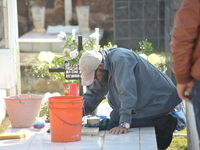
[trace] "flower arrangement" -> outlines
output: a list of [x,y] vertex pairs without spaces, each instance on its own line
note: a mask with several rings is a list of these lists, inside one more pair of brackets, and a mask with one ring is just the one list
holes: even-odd
[[111,42],[101,47],[98,45],[99,33],[97,32],[92,33],[89,37],[90,38],[84,38],[82,44],[82,50],[78,50],[78,43],[75,39],[75,32],[72,31],[72,34],[69,38],[62,30],[57,36],[57,38],[64,41],[64,43],[62,46],[62,56],[58,55],[55,54],[49,51],[47,53],[46,51],[42,51],[38,54],[38,58],[35,60],[34,64],[30,67],[26,67],[25,70],[26,71],[34,76],[39,77],[48,77],[53,80],[59,80],[63,83],[77,83],[80,81],[76,80],[67,80],[66,81],[64,72],[49,72],[49,69],[56,69],[61,68],[59,69],[64,69],[64,62],[67,61],[71,65],[78,64],[79,60],[84,52],[95,49],[100,50],[107,48],[116,47],[116,45],[112,45]]
[[62,47],[63,54],[68,61],[70,65],[77,64],[78,64],[79,60],[84,52],[90,50],[97,49],[98,51],[99,47],[98,43],[96,39],[100,38],[99,37],[99,33],[97,32],[91,34],[88,39],[84,38],[83,41],[82,49],[80,50],[78,50],[78,43],[74,38],[75,36],[72,30],[72,36],[68,37],[67,36],[62,30],[57,36],[58,39],[65,41]]
[[64,59],[60,59],[60,56],[56,55],[53,53],[49,51],[41,51],[38,55],[37,59],[33,62],[35,63],[30,67],[28,65],[25,69],[25,71],[34,76],[39,77],[48,77],[53,80],[58,80],[62,82],[63,83],[67,83],[76,82],[74,81],[69,81],[65,79],[65,77],[64,72],[52,72],[54,73],[49,72],[50,67],[51,68],[55,68],[55,69],[63,67]]

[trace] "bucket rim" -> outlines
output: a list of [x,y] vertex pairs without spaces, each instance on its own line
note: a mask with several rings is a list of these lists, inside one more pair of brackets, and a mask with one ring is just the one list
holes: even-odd
[[61,95],[59,96],[50,96],[53,97],[79,97],[84,98],[81,96],[69,95]]
[[[4,97],[3,99],[14,99],[12,100],[17,99],[42,99],[45,97],[43,95],[31,94],[19,94],[21,95],[16,95]],[[23,97],[23,96],[27,96],[28,97]]]
[[65,95],[60,95],[62,96],[52,96],[47,99],[50,100],[54,100],[52,99],[56,100],[54,99],[59,100],[65,100],[70,99],[68,100],[72,99],[71,100],[73,99],[74,100],[78,99],[77,100],[83,99],[83,97],[82,96],[78,96],[68,95],[69,96]]

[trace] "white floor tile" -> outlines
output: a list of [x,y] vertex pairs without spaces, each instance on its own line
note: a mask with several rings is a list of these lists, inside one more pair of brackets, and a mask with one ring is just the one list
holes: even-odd
[[[51,134],[46,132],[50,127],[50,124],[46,124],[45,128],[41,131],[37,131],[32,128],[25,128],[26,129],[31,131],[31,134],[26,138],[22,139],[0,140],[0,150],[123,150],[121,149],[130,150],[156,150],[156,142],[155,131],[151,128],[131,128],[127,134],[117,135],[113,135],[108,132],[110,131],[99,131],[99,136],[88,136],[82,135],[80,141],[72,142],[52,142],[51,139]],[[98,114],[106,115],[108,116],[111,109],[106,105],[108,104],[102,104],[104,105],[100,105],[100,109],[98,110]],[[13,128],[9,126],[5,133],[19,132],[20,130],[25,129],[23,128]],[[100,113],[104,111],[102,110],[105,110],[105,113]],[[106,107],[108,109],[104,109],[102,109]]]

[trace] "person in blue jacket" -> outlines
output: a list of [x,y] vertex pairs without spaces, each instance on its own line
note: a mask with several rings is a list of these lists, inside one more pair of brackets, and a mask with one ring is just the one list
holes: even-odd
[[113,110],[110,114],[110,119],[119,122],[119,126],[110,129],[110,134],[127,134],[129,127],[141,127],[154,126],[155,128],[158,147],[159,150],[164,150],[170,145],[175,128],[177,124],[177,118],[170,114],[169,113],[182,101],[178,96],[177,91],[175,86],[168,76],[163,73],[150,63],[149,62],[132,51],[124,48],[111,48],[111,49],[96,51],[98,50],[91,50],[84,53],[79,61],[79,68],[81,72],[82,85],[87,87],[87,92],[83,94],[84,100],[84,111],[85,115],[90,114],[96,109],[103,99],[107,96],[109,104]]

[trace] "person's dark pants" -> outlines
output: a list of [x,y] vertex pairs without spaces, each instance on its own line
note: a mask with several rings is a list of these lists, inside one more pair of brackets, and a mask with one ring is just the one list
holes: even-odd
[[195,84],[192,90],[192,100],[194,112],[195,116],[196,126],[199,138],[200,141],[200,82],[199,80],[195,80]]
[[[172,140],[174,130],[175,130],[177,123],[177,118],[175,117],[170,114],[166,114],[166,115],[156,118],[150,119],[132,119],[131,128],[138,127],[147,127],[154,126],[155,128],[157,142],[158,150],[165,150],[170,144]],[[120,118],[119,113],[117,113],[114,109],[110,114],[110,119],[114,121],[119,121]]]

